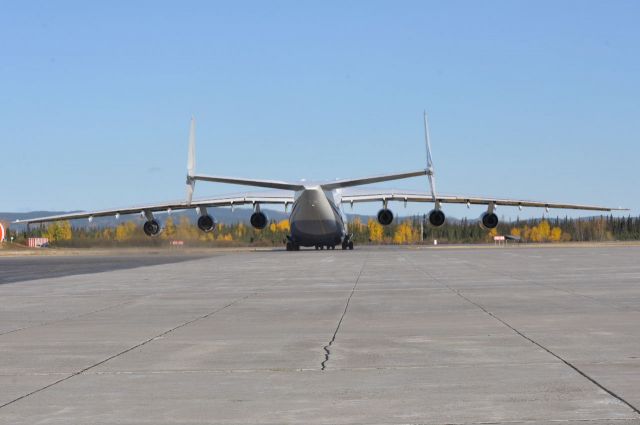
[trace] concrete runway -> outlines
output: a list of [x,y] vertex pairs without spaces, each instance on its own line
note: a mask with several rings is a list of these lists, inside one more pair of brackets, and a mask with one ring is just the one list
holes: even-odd
[[153,255],[132,253],[125,255],[117,255],[91,256],[76,255],[21,257],[0,257],[0,284],[81,274],[86,274],[125,269],[192,260],[204,257],[204,255],[190,255],[163,253]]
[[[487,423],[640,424],[640,247],[564,248],[513,248],[503,249],[357,249],[353,251],[243,252],[177,262],[166,256],[167,263],[122,269],[116,264],[91,270],[91,258],[78,265],[79,275],[71,267],[64,276],[0,284],[0,424],[117,424],[304,423],[312,424],[387,423],[470,424]],[[47,267],[38,269],[39,257],[21,260],[31,279],[47,276]],[[65,258],[47,258],[52,264]]]

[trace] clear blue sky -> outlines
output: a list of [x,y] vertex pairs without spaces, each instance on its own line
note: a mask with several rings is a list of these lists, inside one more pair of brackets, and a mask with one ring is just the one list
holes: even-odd
[[[421,114],[424,108],[429,112],[439,192],[628,206],[633,214],[640,214],[638,166],[640,155],[640,3],[636,1],[462,2],[355,2],[91,2],[5,2],[0,18],[0,132],[3,157],[1,211],[96,209],[183,198],[189,117],[195,115],[198,122],[198,172],[275,179],[333,179],[424,167]],[[196,196],[236,192],[242,187],[198,184]],[[427,189],[423,178],[388,185],[408,189]],[[475,217],[481,210],[450,207],[451,215]],[[504,208],[499,213],[515,218],[517,210]],[[378,205],[356,209],[364,214],[376,210]],[[426,205],[407,209],[407,214],[428,209]]]

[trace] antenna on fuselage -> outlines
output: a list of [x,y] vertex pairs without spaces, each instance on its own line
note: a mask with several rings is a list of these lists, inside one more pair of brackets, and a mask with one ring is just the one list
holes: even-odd
[[427,167],[426,171],[429,182],[431,193],[434,203],[437,202],[436,196],[435,181],[434,169],[431,151],[430,138],[427,113],[424,110],[424,123],[425,137],[426,153]]
[[195,184],[195,180],[193,177],[195,173],[195,118],[192,116],[190,124],[189,138],[188,153],[187,168],[186,191],[186,201],[187,205],[191,205],[194,189]]

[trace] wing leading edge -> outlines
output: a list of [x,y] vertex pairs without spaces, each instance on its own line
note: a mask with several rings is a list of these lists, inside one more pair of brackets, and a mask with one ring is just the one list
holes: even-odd
[[567,203],[536,201],[472,196],[443,195],[439,194],[434,198],[432,193],[395,191],[377,191],[361,192],[354,194],[345,194],[341,197],[342,203],[382,202],[391,201],[411,202],[451,204],[484,205],[523,207],[533,207],[561,209],[568,209],[609,212],[614,211],[626,211],[629,209],[600,206]]
[[237,206],[258,204],[278,204],[285,205],[293,203],[293,196],[288,196],[279,194],[269,195],[255,195],[247,194],[247,195],[213,198],[192,201],[189,205],[186,201],[179,201],[145,205],[123,208],[72,213],[28,219],[18,220],[14,221],[15,224],[33,224],[76,219],[115,216],[131,214],[143,214],[157,212],[167,212],[206,207],[214,207]]

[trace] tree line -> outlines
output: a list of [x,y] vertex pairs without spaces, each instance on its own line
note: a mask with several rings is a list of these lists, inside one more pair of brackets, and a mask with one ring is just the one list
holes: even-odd
[[[441,243],[489,243],[497,235],[511,235],[523,242],[554,243],[573,241],[611,241],[640,240],[640,217],[623,217],[603,216],[577,219],[569,218],[548,218],[508,221],[501,221],[497,228],[490,230],[482,229],[476,220],[452,220],[437,228],[427,225],[425,215],[396,219],[390,226],[382,226],[373,217],[365,221],[356,216],[349,221],[348,227],[356,244],[396,244],[431,243],[434,239]],[[25,243],[27,237],[47,237],[52,245],[72,247],[93,246],[157,246],[166,245],[172,241],[182,241],[187,245],[246,246],[281,246],[290,232],[289,220],[272,221],[264,230],[257,230],[241,222],[233,224],[217,224],[214,232],[204,233],[185,215],[176,220],[170,217],[165,221],[162,233],[156,238],[148,237],[141,231],[141,221],[126,221],[111,227],[90,226],[86,227],[73,227],[69,221],[62,221],[21,231],[10,230],[10,234],[15,237],[17,243]]]

